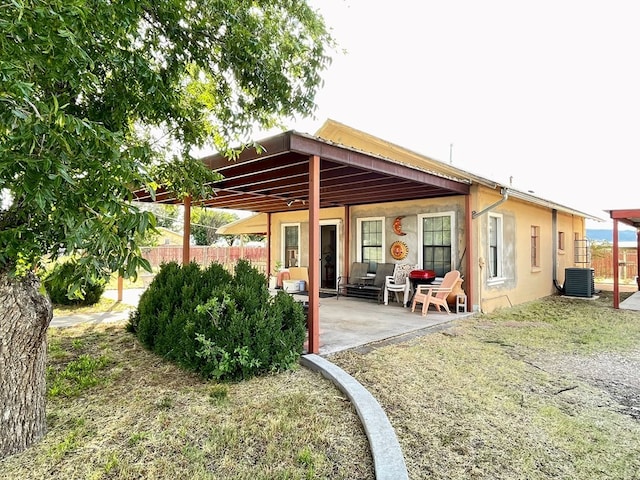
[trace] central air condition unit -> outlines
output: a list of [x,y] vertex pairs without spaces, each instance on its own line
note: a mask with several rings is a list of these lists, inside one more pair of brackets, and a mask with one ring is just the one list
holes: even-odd
[[594,270],[593,268],[565,268],[565,275],[564,292],[566,296],[584,297],[592,297],[595,293]]

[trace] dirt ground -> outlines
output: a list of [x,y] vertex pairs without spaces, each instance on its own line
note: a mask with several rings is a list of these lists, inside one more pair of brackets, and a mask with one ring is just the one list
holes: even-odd
[[640,348],[626,353],[600,353],[588,356],[582,355],[555,355],[535,359],[534,364],[543,370],[565,376],[569,382],[573,378],[579,379],[608,394],[620,407],[621,412],[629,415],[640,422]]

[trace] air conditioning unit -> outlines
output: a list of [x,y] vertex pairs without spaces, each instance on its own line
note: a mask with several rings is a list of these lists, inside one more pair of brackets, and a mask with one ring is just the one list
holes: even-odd
[[585,297],[592,297],[595,293],[594,268],[566,268],[565,273],[564,292],[566,296]]

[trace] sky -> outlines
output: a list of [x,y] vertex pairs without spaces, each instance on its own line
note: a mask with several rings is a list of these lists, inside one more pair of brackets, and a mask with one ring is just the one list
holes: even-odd
[[[311,5],[321,13],[339,45],[331,65],[323,74],[324,84],[317,94],[315,118],[291,121],[287,128],[313,134],[327,117],[441,161],[449,162],[460,168],[534,194],[572,208],[608,220],[607,209],[640,208],[637,184],[640,129],[640,3],[636,0],[533,0],[445,0],[310,0]],[[610,222],[590,223],[590,228],[609,228]]]

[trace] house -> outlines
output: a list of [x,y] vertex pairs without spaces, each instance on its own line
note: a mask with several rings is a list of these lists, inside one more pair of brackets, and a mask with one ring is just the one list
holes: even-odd
[[[412,263],[441,275],[452,269],[460,270],[464,278],[462,287],[467,295],[470,308],[486,312],[553,294],[564,281],[565,267],[585,266],[587,261],[586,220],[590,215],[465,171],[393,144],[329,119],[314,136],[290,131],[259,141],[260,149],[246,149],[234,163],[217,154],[201,160],[226,177],[215,184],[216,196],[204,202],[207,206],[248,210],[260,213],[220,228],[218,234],[264,233],[269,239],[269,270],[279,260],[286,266],[309,266],[310,321],[310,352],[316,344],[319,288],[335,288],[338,276],[347,274],[352,262],[367,261],[374,270],[377,263]],[[160,191],[156,197],[165,202],[179,202],[168,193]],[[144,201],[150,198],[146,192],[135,192],[136,198]],[[187,218],[190,204],[185,202]]]
[[[336,277],[345,271],[351,262],[364,260],[385,262],[418,264],[421,268],[434,270],[441,276],[449,270],[458,269],[468,278],[465,257],[472,256],[470,264],[474,270],[475,286],[465,280],[464,290],[475,289],[473,309],[488,311],[553,294],[564,281],[564,270],[568,267],[585,266],[588,258],[585,219],[592,216],[478,176],[403,148],[329,119],[314,136],[330,142],[430,172],[443,178],[454,179],[470,187],[469,196],[445,194],[435,198],[395,201],[386,197],[377,202],[375,189],[368,203],[350,206],[348,219],[343,208],[325,208],[320,211],[321,288],[335,288]],[[304,209],[271,214],[270,254],[272,259],[282,261],[284,265],[308,265],[308,213]],[[267,233],[267,214],[258,214],[219,228],[219,234]],[[408,254],[400,260],[394,259],[390,247],[400,241]],[[467,247],[466,218],[471,215],[471,249]],[[350,243],[345,256],[341,244],[348,238]]]
[[156,229],[159,233],[159,237],[156,241],[157,245],[182,245],[183,236],[181,233],[175,232],[164,227],[156,227]]

